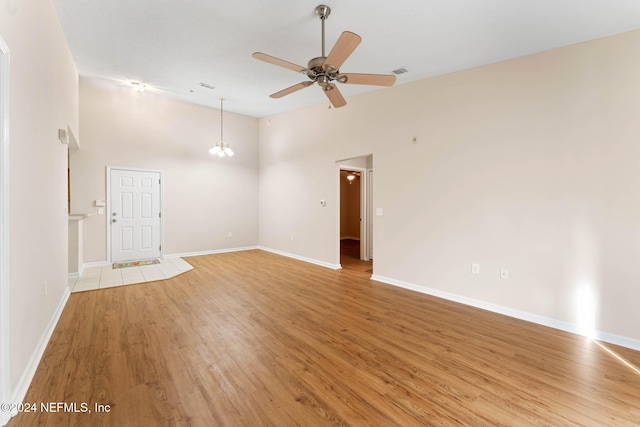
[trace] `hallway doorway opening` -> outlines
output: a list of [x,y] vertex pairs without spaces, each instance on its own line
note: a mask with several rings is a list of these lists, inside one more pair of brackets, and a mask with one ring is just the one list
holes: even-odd
[[368,155],[337,162],[338,168],[338,197],[339,203],[338,212],[337,243],[340,263],[344,269],[353,266],[364,267],[370,274],[372,270],[372,250],[371,197],[372,192],[371,183],[373,162],[372,155]]

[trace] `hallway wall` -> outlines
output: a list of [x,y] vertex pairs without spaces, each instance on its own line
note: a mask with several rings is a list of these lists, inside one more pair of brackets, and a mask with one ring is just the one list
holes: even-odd
[[345,175],[341,173],[340,182],[340,239],[351,239],[360,240],[360,191],[361,181],[358,175],[351,183]]

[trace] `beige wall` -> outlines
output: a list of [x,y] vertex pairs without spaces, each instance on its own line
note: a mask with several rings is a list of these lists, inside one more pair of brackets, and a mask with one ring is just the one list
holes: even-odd
[[[634,305],[640,300],[640,275],[635,267],[640,255],[640,141],[640,63],[634,53],[640,52],[640,32],[634,32],[349,98],[345,109],[329,109],[322,105],[260,119],[260,245],[329,263],[337,263],[337,226],[335,161],[372,152],[376,160],[374,206],[384,208],[383,217],[374,217],[375,275],[570,324],[590,325],[603,332],[640,340],[640,313]],[[481,275],[470,275],[470,263],[481,263]],[[501,266],[510,269],[510,280],[499,279]],[[316,200],[327,198],[329,208],[321,208]],[[297,234],[296,242],[288,242],[288,235]]]
[[[164,255],[178,254],[257,245],[257,119],[228,112],[224,112],[224,138],[236,153],[232,158],[219,158],[208,155],[208,148],[220,138],[220,110],[175,101],[163,95],[148,91],[139,93],[126,86],[99,80],[82,79],[80,84],[81,150],[71,152],[71,209],[75,212],[94,214],[84,221],[84,262],[107,261],[107,238],[106,215],[98,215],[94,200],[107,200],[105,175],[107,166],[139,168],[164,171],[163,191]],[[232,104],[232,100],[226,100],[225,108]],[[233,234],[232,238],[226,237],[229,232]]]
[[[15,388],[28,367],[28,363],[46,332],[48,325],[67,290],[67,216],[66,211],[67,177],[67,146],[59,143],[57,131],[69,127],[78,137],[78,76],[52,1],[48,0],[26,0],[16,1],[0,0],[0,35],[9,47],[11,57],[10,74],[10,284],[11,348],[11,388]],[[48,286],[46,296],[43,288],[45,280]]]

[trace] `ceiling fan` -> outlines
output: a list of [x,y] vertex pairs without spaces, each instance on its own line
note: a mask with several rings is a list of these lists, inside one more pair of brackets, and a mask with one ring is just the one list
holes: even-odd
[[386,86],[392,86],[397,78],[393,75],[367,74],[341,73],[339,69],[361,41],[361,37],[355,33],[347,31],[343,32],[330,52],[328,56],[325,56],[325,21],[332,11],[327,5],[318,5],[315,10],[322,23],[322,55],[311,59],[305,67],[260,52],[256,52],[251,55],[256,59],[304,74],[310,79],[274,93],[269,96],[273,98],[280,98],[317,83],[321,88],[333,106],[337,108],[344,106],[346,102],[335,83]]

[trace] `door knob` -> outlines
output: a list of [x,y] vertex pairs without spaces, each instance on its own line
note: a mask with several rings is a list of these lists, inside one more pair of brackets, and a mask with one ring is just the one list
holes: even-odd
[[117,221],[116,217],[115,219],[114,217],[112,220],[112,223],[116,223]]

